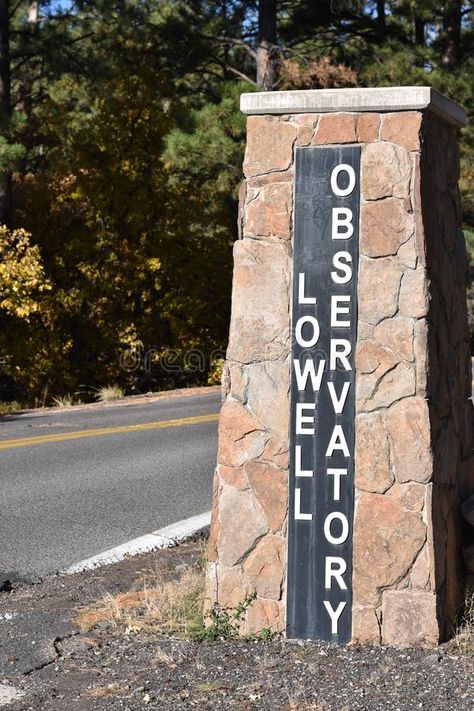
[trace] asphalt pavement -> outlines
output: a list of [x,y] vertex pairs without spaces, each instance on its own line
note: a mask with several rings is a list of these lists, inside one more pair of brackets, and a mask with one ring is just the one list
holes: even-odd
[[109,407],[78,408],[16,415],[0,418],[0,579],[31,578],[64,569],[78,562],[183,519],[208,511],[211,507],[212,474],[215,466],[217,443],[217,415],[220,405],[220,392],[214,391],[195,395],[176,396],[139,404],[129,402]]
[[214,391],[192,396],[173,397],[152,402],[23,414],[0,418],[0,486],[1,496],[0,531],[0,578],[30,578],[63,569],[83,559],[183,519],[208,511],[211,507],[212,476],[216,461],[217,439],[217,416],[220,405],[220,394]]

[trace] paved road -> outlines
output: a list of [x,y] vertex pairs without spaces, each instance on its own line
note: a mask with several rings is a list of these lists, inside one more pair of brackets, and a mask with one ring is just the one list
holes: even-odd
[[0,420],[0,579],[9,571],[20,577],[38,576],[61,569],[92,555],[185,518],[208,511],[211,506],[212,475],[216,459],[217,435],[217,418],[220,402],[220,393],[213,392],[200,395],[169,398],[150,403],[12,416]]

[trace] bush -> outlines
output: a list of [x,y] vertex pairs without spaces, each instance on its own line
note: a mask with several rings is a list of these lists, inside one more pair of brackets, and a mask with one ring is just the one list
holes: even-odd
[[207,382],[209,386],[217,385],[221,385],[224,365],[226,361],[222,358],[218,358],[212,363]]

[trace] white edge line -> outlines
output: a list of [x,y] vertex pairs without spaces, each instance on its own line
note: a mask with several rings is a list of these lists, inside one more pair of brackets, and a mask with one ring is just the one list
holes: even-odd
[[107,550],[101,553],[81,561],[59,572],[68,575],[82,572],[121,561],[127,556],[133,556],[159,549],[172,547],[185,540],[210,524],[211,518],[211,511],[185,519],[153,532],[131,540],[125,543]]

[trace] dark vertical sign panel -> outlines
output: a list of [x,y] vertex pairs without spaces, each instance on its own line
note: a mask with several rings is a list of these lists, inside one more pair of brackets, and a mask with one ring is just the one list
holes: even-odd
[[351,639],[352,575],[352,541],[354,494],[355,374],[354,364],[357,318],[357,272],[358,268],[360,147],[330,147],[298,148],[296,154],[295,225],[293,287],[290,464],[290,489],[287,598],[287,635],[294,638],[330,640],[345,643]]

